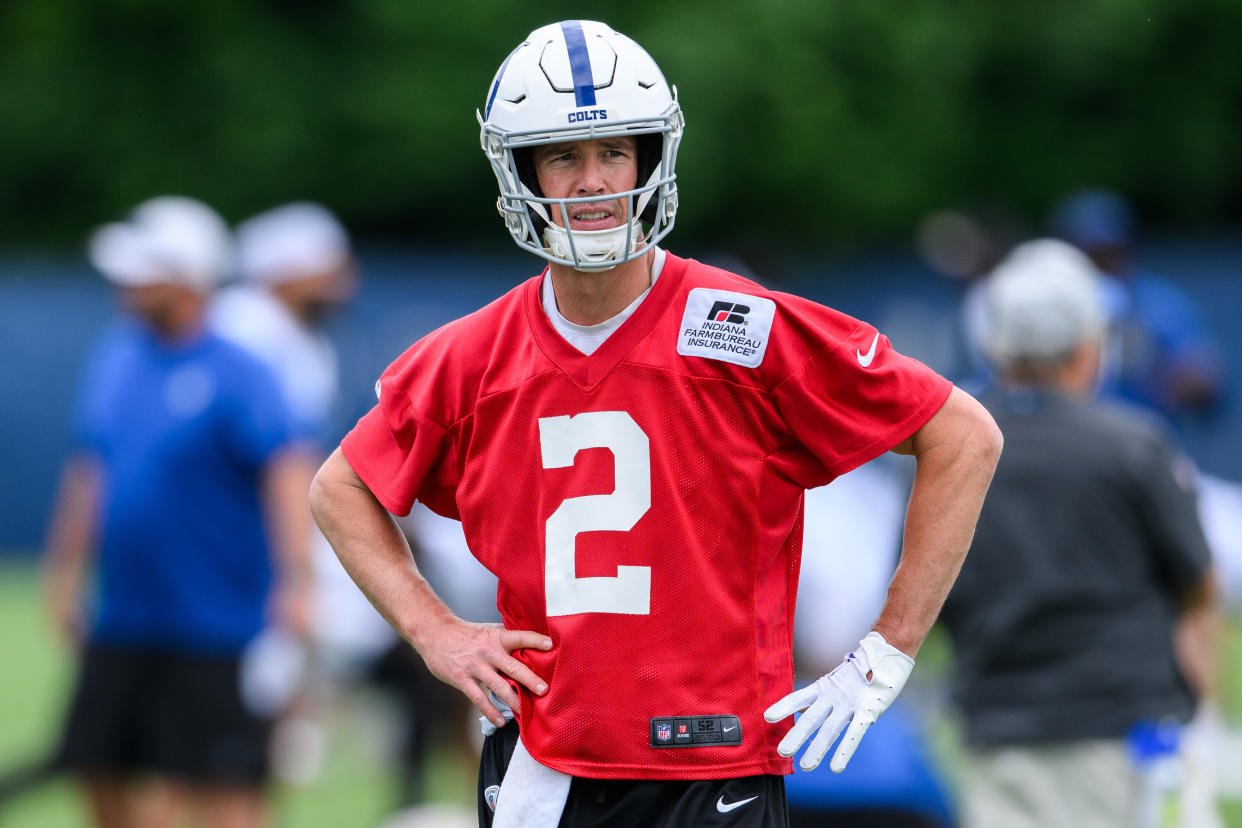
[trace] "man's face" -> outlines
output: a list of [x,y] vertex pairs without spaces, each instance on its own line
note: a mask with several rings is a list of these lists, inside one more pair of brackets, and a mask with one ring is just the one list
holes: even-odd
[[354,294],[357,281],[357,272],[353,261],[283,282],[279,282],[272,287],[272,291],[283,299],[292,310],[305,324],[313,326],[321,324],[333,311],[346,303]]
[[192,289],[180,284],[166,282],[146,285],[122,288],[120,294],[122,305],[129,311],[145,321],[157,330],[163,331],[171,327],[187,313],[187,308],[201,304],[203,298]]
[[[637,180],[637,141],[629,135],[590,140],[583,140],[542,146],[535,149],[534,164],[539,185],[544,196],[550,198],[575,198],[629,191],[635,188]],[[628,199],[603,199],[597,202],[586,202],[568,205],[569,229],[586,231],[607,229],[622,226],[628,219]],[[567,225],[558,205],[551,205],[552,222],[563,227]]]
[[1128,275],[1129,267],[1129,250],[1122,244],[1100,244],[1083,249],[1098,269],[1103,272],[1123,279]]

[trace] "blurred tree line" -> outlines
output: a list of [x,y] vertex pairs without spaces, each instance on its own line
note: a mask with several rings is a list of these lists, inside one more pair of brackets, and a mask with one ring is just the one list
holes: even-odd
[[604,6],[564,2],[348,0],[3,0],[0,17],[0,241],[9,244],[80,243],[87,228],[158,192],[180,192],[205,199],[232,220],[286,199],[313,198],[334,206],[354,229],[374,237],[427,242],[481,238],[503,242],[491,174],[478,148],[477,108],[499,63],[530,29],[568,16],[601,18],[646,46],[679,90],[688,125],[679,162],[683,191],[678,237],[837,245],[903,237],[926,210],[978,195],[1003,196],[1036,216],[1067,190],[1087,183],[1114,186],[1133,196],[1149,223],[1169,228],[1223,224],[1242,208],[1242,4],[1236,0],[1044,0],[1034,3],[957,0],[913,4],[904,0],[687,0]]

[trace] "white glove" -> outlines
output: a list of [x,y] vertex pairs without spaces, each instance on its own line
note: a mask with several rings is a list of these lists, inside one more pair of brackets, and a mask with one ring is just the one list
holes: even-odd
[[791,693],[765,711],[764,718],[771,723],[779,721],[798,711],[805,711],[778,745],[778,754],[791,757],[815,730],[819,731],[799,763],[802,769],[809,771],[817,767],[848,721],[849,729],[829,764],[835,774],[844,770],[866,731],[889,706],[904,686],[915,664],[913,659],[890,645],[878,631],[871,631],[861,641],[858,649],[846,656],[842,664],[813,684]]

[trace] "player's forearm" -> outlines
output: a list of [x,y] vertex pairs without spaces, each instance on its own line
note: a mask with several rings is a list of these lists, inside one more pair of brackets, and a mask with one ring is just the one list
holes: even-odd
[[316,470],[316,462],[307,450],[292,448],[279,453],[270,463],[265,476],[264,491],[266,510],[275,553],[275,560],[280,578],[287,583],[306,584],[311,580],[310,542],[312,520],[308,503],[308,491]]
[[313,516],[347,572],[376,608],[402,636],[418,649],[428,630],[453,616],[418,571],[407,542],[390,515],[353,471],[338,448],[324,463],[312,482],[310,500]]
[[914,657],[936,618],[960,570],[970,544],[983,500],[1000,454],[1002,440],[999,430],[984,408],[966,394],[955,388],[946,405],[913,439],[910,446],[917,459],[917,469],[906,516],[902,558],[890,584],[887,601],[874,627],[895,647]]
[[90,556],[94,541],[96,511],[101,488],[99,466],[91,457],[79,456],[69,459],[64,469],[46,541],[45,556],[49,578],[56,581],[75,580]]
[[85,572],[95,544],[96,516],[102,486],[99,465],[92,456],[76,456],[66,463],[49,527],[44,553],[45,567],[45,596],[51,613],[58,627],[71,638],[81,635],[81,586],[85,579]]
[[1189,685],[1201,701],[1214,702],[1219,699],[1219,650],[1223,624],[1223,619],[1217,596],[1217,590],[1214,577],[1210,575],[1184,596],[1183,610],[1178,620],[1175,635],[1176,654],[1179,666]]

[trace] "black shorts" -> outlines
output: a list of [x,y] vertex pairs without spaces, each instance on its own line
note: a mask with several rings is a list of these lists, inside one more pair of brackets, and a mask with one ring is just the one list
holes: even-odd
[[[740,778],[694,781],[604,780],[573,777],[560,824],[562,828],[690,828],[694,826],[741,828],[789,828],[783,776],[759,775]],[[479,828],[491,828],[495,797],[517,742],[519,730],[515,722],[511,723],[485,739],[481,757],[478,788]]]
[[59,753],[60,768],[85,775],[123,775],[151,773],[192,784],[258,787],[267,779],[270,722],[249,712],[241,700],[238,655],[213,656],[162,650],[120,648],[93,643],[86,648]]

